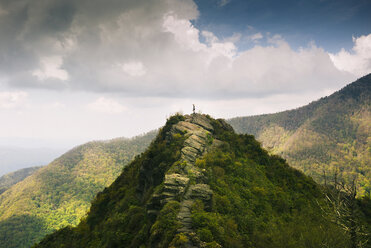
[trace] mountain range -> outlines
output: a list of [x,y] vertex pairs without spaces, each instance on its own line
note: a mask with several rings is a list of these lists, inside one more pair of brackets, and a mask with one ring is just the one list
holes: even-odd
[[39,169],[32,174],[8,189],[0,195],[0,247],[29,247],[50,232],[68,225],[76,225],[85,214],[90,206],[90,202],[99,191],[110,185],[132,159],[146,149],[157,132],[153,131],[147,134],[130,139],[120,138],[108,141],[90,142],[72,149],[46,166]]
[[273,154],[279,155],[286,159],[290,165],[301,170],[306,174],[312,177],[318,182],[323,184],[332,181],[336,177],[349,183],[355,178],[358,185],[358,195],[371,197],[371,73],[348,85],[342,89],[327,97],[322,98],[307,105],[299,108],[278,113],[236,118],[230,119],[229,122],[238,133],[252,134]]
[[[306,247],[351,247],[361,241],[353,226],[348,226],[352,231],[348,232],[331,219],[338,216],[327,200],[324,189],[307,176],[287,164],[285,160],[275,155],[269,155],[251,135],[239,135],[222,119],[216,120],[207,115],[193,114],[172,116],[146,151],[131,162],[111,185],[96,195],[89,212],[77,227],[66,227],[46,237],[35,248],[62,247],[78,248],[89,247],[149,247],[153,248],[178,247],[187,248],[210,247],[275,247],[295,248]],[[365,219],[364,213],[360,212],[357,219],[354,213],[355,224],[360,230]],[[353,208],[361,209],[359,204],[354,200]],[[336,221],[344,223],[341,218]]]
[[[370,96],[371,75],[368,75],[347,86],[334,94],[297,109],[274,114],[234,118],[226,121],[239,133],[253,134],[271,154],[279,155],[285,158],[289,164],[315,179],[318,183],[332,185],[336,175],[340,180],[349,181],[356,177],[358,185],[358,196],[370,197],[371,127],[371,105]],[[117,178],[128,163],[147,148],[159,131],[155,131],[132,139],[122,138],[100,142],[91,142],[73,149],[46,166],[33,172],[30,176],[13,180],[10,187],[8,175],[8,185],[3,189],[4,193],[0,195],[0,247],[29,247],[40,240],[47,234],[67,226],[76,226],[86,214],[94,197]],[[223,121],[217,120],[227,128],[221,133],[233,133]],[[214,140],[219,134],[213,133],[207,139]],[[212,118],[207,117],[206,121],[218,126]],[[202,157],[197,157],[198,165],[204,161]],[[224,169],[218,172],[226,175],[225,167],[219,166]],[[220,169],[210,166],[213,172]],[[260,185],[255,185],[257,190],[264,187]],[[172,127],[170,122],[164,129]],[[262,179],[267,185],[272,183]],[[257,151],[259,145],[254,141]],[[242,179],[228,178],[233,181]],[[264,157],[273,157],[264,153]],[[267,194],[265,187],[262,194]],[[320,189],[316,194],[323,194]],[[229,203],[236,200],[228,199]],[[250,182],[244,182],[251,187]],[[320,187],[313,182],[314,187]],[[226,181],[225,187],[230,186]],[[212,155],[205,154],[205,158]],[[287,176],[285,171],[282,176]],[[316,197],[311,199],[317,201]]]
[[19,182],[24,180],[27,177],[31,175],[36,171],[42,167],[28,167],[30,168],[26,168],[18,170],[17,171],[6,174],[0,177],[0,194],[1,194],[9,188]]

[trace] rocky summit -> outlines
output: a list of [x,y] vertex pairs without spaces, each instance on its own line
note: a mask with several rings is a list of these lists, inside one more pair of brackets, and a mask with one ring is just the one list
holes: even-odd
[[[325,191],[310,178],[292,168],[279,156],[270,156],[251,135],[239,135],[222,119],[214,119],[207,115],[193,114],[191,115],[175,115],[171,117],[145,152],[135,158],[112,184],[96,196],[86,217],[75,227],[66,227],[44,238],[36,247],[107,247],[156,248],[175,247],[190,248],[251,247],[262,248],[341,247],[350,247],[354,237],[333,221],[337,214],[325,195]],[[359,220],[357,230],[367,231],[363,222]],[[346,224],[337,218],[337,223]],[[356,241],[364,242],[357,236]]]
[[212,137],[213,127],[206,116],[199,114],[185,115],[185,120],[173,125],[167,137],[170,141],[172,136],[177,134],[184,135],[185,140],[181,152],[181,157],[179,163],[165,174],[162,191],[153,195],[147,207],[147,214],[156,216],[163,206],[170,201],[174,201],[178,200],[180,203],[180,210],[176,217],[179,223],[178,233],[183,233],[188,236],[188,240],[184,247],[195,247],[191,241],[195,234],[192,227],[191,208],[197,199],[202,201],[207,209],[211,208],[212,191],[207,183],[207,177],[204,172],[206,170],[195,166],[196,159],[201,157],[209,150],[221,144],[222,142]]

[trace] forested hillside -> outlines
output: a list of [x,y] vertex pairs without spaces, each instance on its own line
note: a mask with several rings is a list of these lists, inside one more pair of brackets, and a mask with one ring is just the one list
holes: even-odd
[[41,168],[42,167],[28,167],[30,168],[26,168],[18,170],[17,171],[6,174],[0,177],[0,194],[1,194],[13,185],[23,180],[27,177],[34,173],[37,170]]
[[[331,220],[336,214],[324,195],[325,191],[309,177],[292,168],[281,157],[269,155],[251,135],[239,135],[223,120],[215,120],[206,115],[194,114],[185,116],[177,115],[170,118],[150,147],[129,165],[124,170],[111,186],[96,195],[88,214],[77,227],[66,227],[48,236],[34,247],[40,248],[59,247],[112,247],[155,248],[178,247],[191,248],[204,247],[215,248],[226,247],[230,248],[237,247],[275,248],[328,247],[345,248],[362,241],[358,235],[353,236]],[[360,210],[360,206],[355,203],[353,207],[357,210],[356,227],[364,232],[365,215]]]
[[371,73],[350,84],[339,91],[303,107],[296,109],[273,114],[233,118],[228,121],[237,132],[252,134],[272,153],[280,155],[286,159],[290,165],[294,166],[321,183],[333,181],[335,176],[349,182],[356,178],[358,185],[358,192],[359,196],[365,195],[371,198]]
[[128,163],[137,155],[144,151],[156,134],[156,130],[145,135],[130,139],[120,138],[108,141],[100,141],[92,142],[76,147],[25,179],[7,190],[0,197],[0,247],[29,247],[47,234],[55,230],[68,225],[76,225],[86,213],[94,196],[105,187],[110,185]]

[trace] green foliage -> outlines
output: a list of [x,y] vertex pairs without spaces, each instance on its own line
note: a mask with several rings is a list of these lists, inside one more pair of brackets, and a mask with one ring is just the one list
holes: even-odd
[[[170,242],[172,241],[177,229],[179,228],[179,224],[176,218],[178,212],[180,208],[179,202],[175,201],[171,201],[164,206],[159,215],[156,221],[152,226],[150,232],[151,233],[149,242],[151,247],[158,246],[156,247],[161,247],[165,248],[169,246]],[[182,242],[183,237],[179,236],[179,240],[176,242]]]
[[[206,182],[213,191],[212,207],[207,209],[201,200],[196,200],[192,207],[192,224],[196,237],[191,237],[184,233],[176,233],[179,227],[177,217],[180,207],[179,201],[171,201],[163,206],[156,219],[152,219],[145,210],[152,194],[161,186],[166,172],[179,164],[180,153],[184,140],[183,135],[169,135],[170,125],[182,119],[177,117],[171,118],[147,151],[136,158],[110,186],[97,195],[86,218],[76,228],[65,228],[46,237],[37,247],[182,247],[192,239],[198,239],[206,247],[246,247],[267,248],[288,247],[292,248],[311,247],[349,247],[349,237],[336,225],[330,221],[331,212],[323,216],[326,203],[322,190],[314,181],[297,170],[292,168],[280,157],[269,155],[251,135],[237,135],[226,128],[220,121],[211,120],[215,130],[212,136],[223,142],[221,146],[216,147],[196,162],[196,166],[200,166],[205,174]],[[364,202],[365,209],[368,203]]]
[[189,240],[187,236],[183,233],[178,233],[180,234],[176,234],[173,240],[169,246],[170,248],[181,247],[186,244],[186,243],[190,241]]
[[240,135],[220,132],[219,136],[229,144],[208,154],[198,164],[205,166],[209,180],[209,184],[213,191],[213,206],[211,212],[205,211],[202,204],[198,201],[193,207],[192,216],[193,224],[200,239],[208,244],[217,243],[225,247],[326,247],[347,247],[349,237],[338,235],[343,232],[338,226],[334,225],[327,219],[322,217],[320,205],[324,204],[322,192],[315,182],[298,171],[288,166],[284,160],[276,156],[269,156],[250,135]]
[[23,180],[27,177],[34,173],[36,171],[42,167],[37,166],[36,167],[32,167],[21,169],[11,173],[9,173],[0,177],[0,194],[1,194],[13,185]]
[[123,169],[136,155],[145,150],[157,132],[153,132],[146,135],[136,137],[132,139],[118,139],[102,142],[91,142],[73,149],[60,157],[47,166],[40,169],[22,181],[10,188],[0,196],[0,235],[5,236],[0,242],[0,247],[29,247],[47,234],[69,225],[76,226],[88,210],[91,201],[98,192],[110,185]]
[[335,179],[333,174],[337,173],[343,181],[348,182],[357,177],[359,196],[371,197],[371,125],[371,74],[360,79],[328,97],[323,98],[300,108],[273,114],[234,118],[228,121],[238,133],[247,133],[255,135],[271,153],[280,155],[287,159],[290,165],[294,166],[313,178],[318,182],[323,184]]
[[176,117],[177,119],[171,118],[147,150],[142,154],[134,159],[129,166],[125,167],[122,173],[109,187],[98,193],[93,202],[87,217],[75,228],[66,228],[47,236],[37,247],[67,247],[71,248],[78,247],[140,247],[143,245],[148,245],[151,241],[154,247],[167,247],[174,236],[177,224],[175,220],[176,213],[179,207],[179,203],[175,202],[170,202],[162,209],[155,223],[146,213],[145,206],[149,199],[155,188],[161,184],[164,178],[164,174],[180,157],[180,148],[182,147],[184,140],[183,136],[175,136],[169,137],[171,142],[165,138],[170,126],[181,119]]
[[165,125],[160,133],[162,139],[164,139],[166,134],[169,130],[170,131],[171,126],[179,122],[179,121],[183,121],[185,120],[184,116],[178,113],[172,116],[167,120],[167,124]]
[[[47,229],[45,224],[43,220],[35,216],[27,215],[21,215],[19,216],[13,216],[5,220],[0,222],[0,246],[5,247],[27,247],[43,238],[44,233],[52,231]],[[17,228],[19,227],[23,228],[20,230]]]

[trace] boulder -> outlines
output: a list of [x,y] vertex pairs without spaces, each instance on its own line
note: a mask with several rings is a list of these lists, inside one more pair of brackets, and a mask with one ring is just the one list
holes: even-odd
[[192,114],[191,119],[191,123],[193,123],[207,130],[212,132],[214,129],[210,122],[210,121],[205,115],[199,114]]
[[166,185],[179,186],[184,187],[188,184],[189,180],[189,178],[185,176],[180,174],[175,173],[173,174],[169,174],[165,175],[165,179],[164,184]]
[[200,199],[205,202],[207,202],[211,200],[212,196],[212,190],[211,190],[209,185],[205,184],[195,184],[190,187],[191,193],[191,198],[194,199]]

